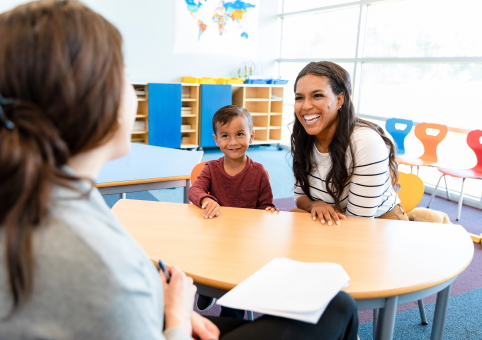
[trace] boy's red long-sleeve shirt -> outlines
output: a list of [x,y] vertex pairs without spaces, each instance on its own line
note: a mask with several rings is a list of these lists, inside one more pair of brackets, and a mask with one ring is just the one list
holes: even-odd
[[201,200],[207,196],[218,202],[220,206],[228,207],[264,209],[268,207],[274,207],[273,202],[273,197],[268,175],[266,171],[262,165],[253,161],[248,156],[245,168],[239,173],[234,176],[228,175],[224,169],[224,156],[219,159],[207,162],[197,179],[188,192],[189,200],[198,206],[201,206]]

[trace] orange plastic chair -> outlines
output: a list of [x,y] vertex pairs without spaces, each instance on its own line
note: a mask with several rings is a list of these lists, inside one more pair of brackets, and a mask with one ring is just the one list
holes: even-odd
[[[447,175],[458,178],[462,178],[462,183],[458,205],[456,220],[457,221],[460,219],[463,202],[463,198],[464,184],[466,178],[478,179],[482,179],[482,145],[481,141],[482,137],[482,130],[474,130],[469,132],[467,136],[467,143],[469,147],[473,150],[476,155],[477,159],[477,164],[473,168],[469,169],[443,168],[437,168],[442,174],[438,181],[436,186],[432,194],[431,198],[429,202],[428,207],[429,208],[431,204],[439,185],[441,179]],[[447,184],[446,189],[448,199],[450,199]]]
[[[415,126],[414,132],[416,137],[423,143],[424,149],[424,153],[419,157],[414,158],[406,157],[397,157],[398,163],[417,167],[417,175],[418,173],[419,166],[424,166],[436,164],[438,160],[436,150],[441,141],[446,137],[448,130],[447,126],[445,125],[430,123],[420,123]],[[439,130],[438,134],[434,136],[427,134],[427,129],[432,129]]]
[[199,163],[192,169],[190,181],[191,181],[191,185],[196,181],[202,170],[207,162],[208,161],[204,161],[204,162]]
[[407,213],[414,209],[419,204],[423,197],[424,193],[424,184],[420,177],[414,174],[408,174],[403,172],[399,172],[399,176],[398,183],[400,187],[398,194],[402,205]]

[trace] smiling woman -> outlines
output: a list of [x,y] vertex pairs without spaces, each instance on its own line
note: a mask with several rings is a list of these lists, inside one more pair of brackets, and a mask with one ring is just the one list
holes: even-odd
[[374,124],[356,117],[351,97],[351,84],[348,72],[338,65],[331,62],[324,61],[308,64],[299,74],[295,82],[295,118],[291,140],[295,186],[294,194],[298,208],[311,213],[313,220],[319,219],[322,224],[340,224],[340,219],[344,219],[345,215],[374,218],[398,219],[409,220],[394,189],[398,177],[397,166],[395,160],[394,147],[381,128]]

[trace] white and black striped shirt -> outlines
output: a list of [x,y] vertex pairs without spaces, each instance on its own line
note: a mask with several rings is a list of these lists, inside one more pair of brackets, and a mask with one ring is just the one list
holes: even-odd
[[[400,201],[392,186],[389,168],[389,151],[380,135],[372,129],[364,127],[356,127],[352,135],[352,144],[354,148],[355,162],[355,167],[352,178],[344,190],[341,202],[347,216],[355,216],[372,218],[381,216],[392,209]],[[329,153],[320,153],[313,145],[313,161],[317,164],[309,176],[310,194],[315,200],[320,200],[333,205],[334,201],[326,190],[326,177],[332,166],[331,158]],[[295,202],[300,196],[307,196],[295,182],[294,194]],[[351,160],[350,153],[347,153],[346,167],[350,166]]]

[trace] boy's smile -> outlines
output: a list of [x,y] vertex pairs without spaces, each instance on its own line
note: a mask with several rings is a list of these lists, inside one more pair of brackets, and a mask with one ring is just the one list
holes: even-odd
[[235,117],[229,122],[224,125],[217,124],[216,132],[213,136],[218,146],[228,159],[233,160],[240,160],[244,162],[246,157],[246,152],[249,146],[252,142],[254,138],[254,131],[250,131],[250,129],[246,118],[244,115],[240,115]]

